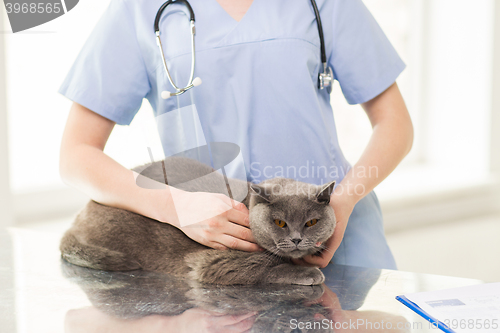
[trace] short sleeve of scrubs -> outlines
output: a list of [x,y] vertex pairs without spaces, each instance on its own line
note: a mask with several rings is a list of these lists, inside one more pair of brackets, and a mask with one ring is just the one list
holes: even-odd
[[99,114],[121,125],[129,124],[141,106],[143,98],[148,94],[150,87],[147,73],[136,35],[136,30],[127,5],[123,0],[112,0],[109,6],[89,37],[66,78],[59,90],[59,92],[71,100],[78,103]]
[[333,68],[334,76],[339,82],[343,93],[349,104],[357,104],[366,102],[377,96],[393,84],[404,69],[405,65],[374,18],[361,0],[335,0],[333,15],[333,38],[331,54],[328,64]]

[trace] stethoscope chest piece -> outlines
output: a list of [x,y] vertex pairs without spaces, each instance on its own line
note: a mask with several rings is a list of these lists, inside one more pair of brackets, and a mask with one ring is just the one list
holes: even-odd
[[331,68],[325,65],[323,69],[323,72],[319,73],[318,86],[319,89],[330,88],[333,84],[333,72]]

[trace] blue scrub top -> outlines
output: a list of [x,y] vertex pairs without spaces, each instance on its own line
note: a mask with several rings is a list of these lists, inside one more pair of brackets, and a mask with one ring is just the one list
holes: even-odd
[[[156,43],[153,25],[156,13],[164,0],[113,0],[84,46],[60,89],[60,94],[119,124],[129,124],[146,97],[158,117],[171,111],[195,105],[206,142],[233,142],[240,146],[249,181],[258,182],[278,175],[318,184],[342,179],[350,167],[339,147],[330,100],[329,91],[316,88],[320,67],[320,42],[314,13],[309,0],[255,0],[241,21],[237,22],[214,0],[190,0],[196,19],[196,75],[203,79],[203,84],[178,97],[163,100],[160,95],[163,90],[173,91],[165,73]],[[352,104],[362,103],[374,98],[393,84],[405,65],[361,0],[317,0],[323,26],[328,62],[348,102]],[[189,25],[187,11],[183,5],[173,4],[165,10],[160,23],[162,41],[169,69],[177,86],[185,86],[190,72],[191,56]],[[166,156],[197,145],[186,141],[197,140],[195,135],[177,130],[183,119],[167,123],[163,122],[159,129]]]

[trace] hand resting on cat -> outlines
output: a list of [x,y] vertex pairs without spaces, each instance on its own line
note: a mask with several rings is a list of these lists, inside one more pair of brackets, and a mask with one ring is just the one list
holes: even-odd
[[[73,264],[89,268],[112,271],[140,270],[157,271],[190,278],[201,283],[228,285],[270,283],[309,285],[321,284],[325,277],[318,268],[294,265],[290,260],[323,251],[323,243],[333,234],[336,222],[333,208],[328,204],[335,182],[319,186],[284,178],[273,178],[257,184],[248,183],[235,179],[228,179],[233,191],[243,190],[248,193],[243,201],[249,210],[250,228],[257,244],[264,248],[265,252],[247,252],[235,250],[218,250],[207,247],[192,240],[179,229],[167,223],[162,223],[135,213],[90,201],[78,215],[74,223],[61,240],[60,248],[63,259]],[[226,188],[221,174],[204,164],[184,157],[171,157],[164,161],[170,176],[174,173],[175,179],[195,179],[188,182],[169,185],[190,192],[225,193]],[[157,162],[138,168],[143,176],[165,183],[162,162]]]

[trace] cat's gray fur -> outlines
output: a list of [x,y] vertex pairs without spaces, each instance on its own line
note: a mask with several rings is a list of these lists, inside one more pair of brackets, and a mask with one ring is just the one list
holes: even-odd
[[[293,265],[290,260],[319,252],[323,246],[315,244],[324,242],[332,235],[335,225],[335,215],[328,202],[334,183],[318,186],[283,178],[273,178],[257,185],[234,179],[229,180],[233,194],[236,198],[241,190],[249,193],[242,202],[250,209],[250,228],[258,244],[268,251],[262,252],[246,252],[234,250],[223,251],[211,249],[192,240],[176,227],[124,210],[106,206],[90,201],[77,217],[73,225],[63,237],[60,247],[63,259],[71,263],[90,268],[113,271],[141,270],[165,272],[179,276],[187,276],[200,283],[223,284],[246,284],[275,283],[309,285],[321,284],[325,278],[319,269]],[[188,158],[174,157],[164,161],[170,179],[194,181],[177,181],[178,186],[169,182],[172,186],[188,191],[222,193],[227,191],[221,174],[204,164]],[[165,183],[162,162],[157,162],[135,169],[140,175]],[[274,223],[274,219],[281,219],[287,223],[287,227],[281,228]],[[315,226],[305,227],[305,223],[313,219],[319,219]],[[291,239],[302,240],[296,245]],[[202,181],[195,180],[204,176]]]

